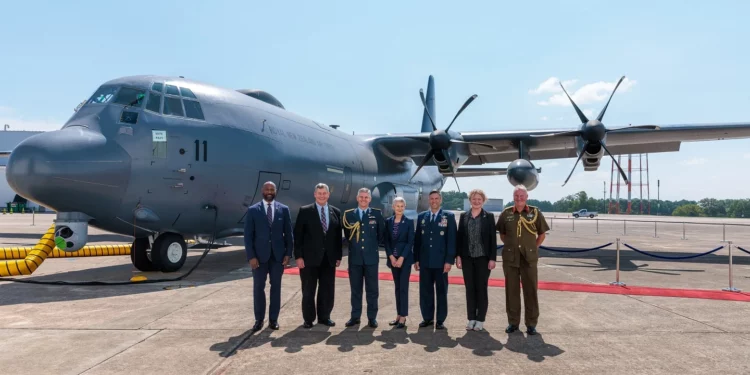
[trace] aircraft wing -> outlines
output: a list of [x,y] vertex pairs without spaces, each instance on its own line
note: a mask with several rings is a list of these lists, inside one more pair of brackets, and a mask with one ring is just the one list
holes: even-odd
[[5,157],[10,156],[11,152],[12,151],[0,151],[0,157]]
[[[514,131],[464,132],[460,133],[465,142],[480,142],[494,146],[494,149],[476,145],[469,145],[469,158],[464,165],[479,165],[489,163],[510,162],[518,158],[518,145],[522,141],[527,145],[531,160],[541,160],[577,157],[576,135],[566,133],[577,129],[545,129],[547,130]],[[679,151],[682,142],[710,141],[716,140],[750,138],[750,123],[712,123],[714,124],[659,125],[659,130],[641,129],[625,129],[609,132],[604,142],[612,154],[651,153]],[[370,138],[374,146],[394,158],[413,158],[417,163],[431,149],[428,142],[430,133],[398,134],[378,136]],[[542,136],[553,133],[563,133],[558,135]]]

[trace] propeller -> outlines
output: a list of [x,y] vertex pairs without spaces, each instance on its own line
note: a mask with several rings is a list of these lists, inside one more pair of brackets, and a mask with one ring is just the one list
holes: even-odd
[[626,184],[628,183],[627,176],[619,164],[602,141],[607,133],[611,132],[634,129],[660,130],[660,127],[655,125],[643,125],[622,127],[618,128],[608,129],[601,122],[613,96],[619,86],[626,77],[622,76],[613,90],[607,102],[599,114],[595,119],[589,120],[573,100],[560,82],[559,84],[573,106],[579,118],[584,126],[579,130],[561,132],[537,135],[532,135],[532,137],[571,136],[580,136],[584,142],[584,146],[569,175],[566,179],[562,186],[565,186],[571,177],[578,163],[584,154],[584,150],[589,146],[600,146],[610,156],[617,167]]
[[438,129],[432,116],[428,108],[423,90],[421,88],[419,91],[421,101],[423,105],[426,114],[434,131],[430,133],[428,141],[421,137],[413,137],[413,139],[429,143],[430,149],[420,162],[417,169],[408,181],[411,181],[421,169],[429,160],[437,155],[441,156],[448,162],[459,192],[460,190],[453,165],[450,161],[450,155],[448,151],[450,147],[454,144],[476,145],[495,149],[495,147],[489,144],[477,142],[469,142],[457,139],[452,139],[448,132],[458,117],[478,96],[475,94],[468,98],[458,111],[448,126],[445,130]]

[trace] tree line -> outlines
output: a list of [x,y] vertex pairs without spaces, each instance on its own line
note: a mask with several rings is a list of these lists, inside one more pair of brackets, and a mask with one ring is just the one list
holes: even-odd
[[[750,199],[726,199],[704,198],[699,201],[683,200],[676,201],[651,199],[651,201],[643,200],[643,206],[639,198],[631,198],[631,214],[670,216],[719,217],[742,218],[746,217],[750,218]],[[529,199],[527,204],[539,207],[542,211],[553,212],[572,212],[584,209],[601,213],[615,213],[617,202],[614,198],[611,212],[609,205],[609,200],[598,199],[591,197],[583,190],[575,194],[572,194],[554,202],[543,200]],[[468,198],[467,192],[443,191],[443,206],[452,209],[463,209],[463,200]],[[619,213],[627,213],[627,199],[621,198],[619,202]],[[507,207],[513,205],[513,201],[509,200],[505,205]]]

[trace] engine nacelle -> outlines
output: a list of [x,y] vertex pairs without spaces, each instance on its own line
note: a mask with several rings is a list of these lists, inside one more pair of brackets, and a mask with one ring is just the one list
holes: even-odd
[[514,186],[521,184],[525,186],[528,191],[533,190],[538,185],[539,179],[538,171],[530,161],[525,159],[518,159],[510,163],[507,169],[507,177],[509,182]]
[[583,150],[584,154],[581,161],[583,165],[585,171],[595,171],[599,168],[604,151],[602,145],[590,145]]
[[85,246],[88,240],[88,223],[89,217],[84,214],[75,212],[59,212],[55,221],[55,229],[54,240],[57,248],[63,251],[70,252],[78,251]]

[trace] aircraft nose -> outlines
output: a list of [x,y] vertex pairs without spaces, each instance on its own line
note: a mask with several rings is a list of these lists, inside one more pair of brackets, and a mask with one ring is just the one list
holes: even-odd
[[11,188],[21,196],[59,212],[79,211],[90,215],[103,209],[118,205],[124,194],[129,181],[131,160],[127,152],[115,142],[109,140],[100,133],[83,127],[69,127],[64,129],[38,134],[26,139],[13,150],[6,166],[6,178]]

